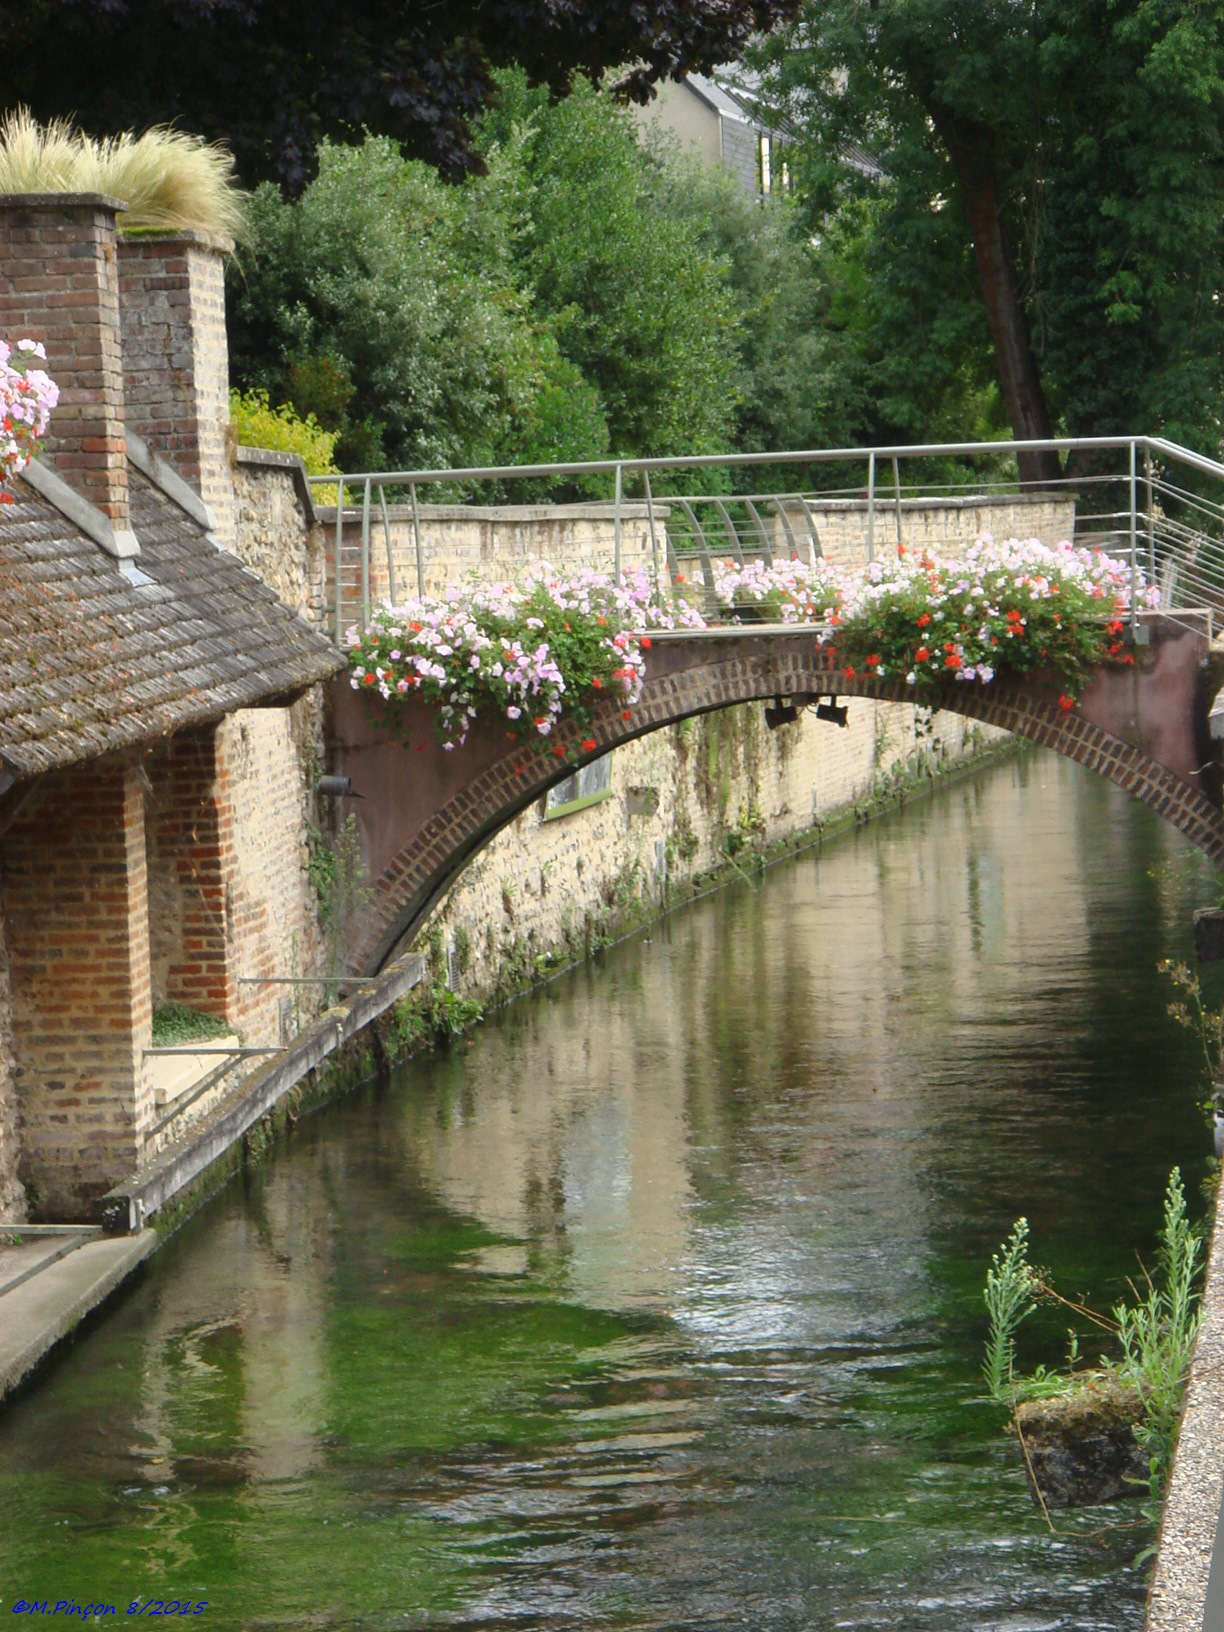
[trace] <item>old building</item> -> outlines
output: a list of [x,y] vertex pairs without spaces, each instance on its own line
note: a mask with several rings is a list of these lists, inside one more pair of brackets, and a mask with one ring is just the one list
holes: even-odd
[[[234,465],[225,448],[228,395],[221,245],[198,234],[121,239],[116,226],[121,204],[96,195],[0,197],[0,333],[42,340],[61,393],[42,461],[27,469],[0,521],[0,1221],[94,1217],[99,1198],[208,1104],[197,1096],[180,1112],[149,1056],[154,1005],[177,1001],[215,1016],[250,1047],[282,1040],[284,990],[272,978],[313,967],[319,936],[304,848],[318,741],[311,687],[342,665],[335,648],[312,626],[307,501],[296,495],[292,470]],[[277,527],[285,538],[290,606],[241,557],[276,556]]]

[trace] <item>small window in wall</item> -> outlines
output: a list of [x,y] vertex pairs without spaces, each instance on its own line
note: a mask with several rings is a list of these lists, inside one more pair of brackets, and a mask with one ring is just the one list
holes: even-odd
[[759,168],[760,190],[762,196],[768,196],[771,192],[771,140],[767,134],[762,133],[759,137]]
[[545,820],[567,815],[611,797],[611,754],[603,756],[570,775],[550,790],[546,797]]
[[781,167],[781,186],[783,193],[788,193],[791,191],[792,181],[789,164],[784,160]]

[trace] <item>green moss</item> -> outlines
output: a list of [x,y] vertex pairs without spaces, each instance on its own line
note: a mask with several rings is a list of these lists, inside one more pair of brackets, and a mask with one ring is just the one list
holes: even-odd
[[229,1035],[234,1029],[225,1019],[196,1009],[180,1002],[171,1002],[154,1007],[152,1017],[152,1044],[156,1047],[173,1047]]

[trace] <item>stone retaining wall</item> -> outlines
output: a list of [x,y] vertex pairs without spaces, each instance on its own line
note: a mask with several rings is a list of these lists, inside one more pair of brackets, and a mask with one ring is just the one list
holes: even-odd
[[853,699],[846,728],[818,721],[810,711],[771,733],[756,703],[687,721],[614,750],[607,794],[566,814],[550,815],[541,799],[502,831],[466,869],[416,943],[419,949],[433,942],[446,955],[453,985],[483,998],[519,986],[559,957],[576,957],[689,889],[695,876],[737,861],[750,864],[755,850],[802,835],[907,783],[914,784],[1006,739],[1006,734],[950,715],[931,715],[904,705]]

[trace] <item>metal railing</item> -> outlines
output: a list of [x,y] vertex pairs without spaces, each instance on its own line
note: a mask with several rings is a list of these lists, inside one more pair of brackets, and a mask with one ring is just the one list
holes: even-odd
[[[543,465],[388,471],[309,478],[321,498],[335,497],[335,515],[327,520],[336,639],[350,622],[366,620],[375,601],[396,599],[410,581],[417,596],[430,589],[431,570],[463,576],[465,560],[436,541],[474,518],[513,531],[534,524],[546,557],[549,521],[563,521],[582,533],[581,555],[618,575],[628,564],[646,568],[661,588],[689,574],[704,587],[707,614],[714,615],[713,564],[716,559],[773,562],[777,554],[811,560],[823,555],[847,564],[908,543],[948,550],[971,542],[970,517],[1012,501],[1022,512],[1005,523],[1008,536],[1025,536],[1024,507],[1062,505],[1077,542],[1099,545],[1160,585],[1163,606],[1224,611],[1224,464],[1159,438],[1121,436],[1020,442],[974,442],[617,460]],[[1068,456],[1062,477],[1026,487],[1019,481],[1016,454],[1051,450]],[[568,495],[563,501],[532,499],[529,521],[511,500],[526,482]],[[754,483],[790,469],[806,480],[793,486]],[[1138,631],[1138,595],[1132,595],[1132,634]],[[611,492],[602,500],[588,495],[600,481]],[[469,551],[468,571],[483,558]]]

